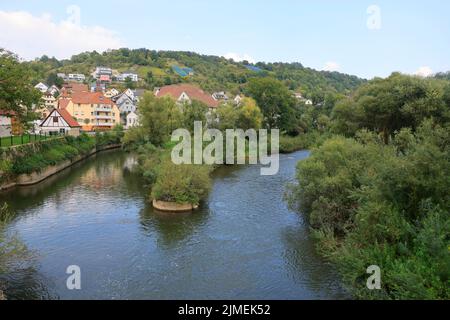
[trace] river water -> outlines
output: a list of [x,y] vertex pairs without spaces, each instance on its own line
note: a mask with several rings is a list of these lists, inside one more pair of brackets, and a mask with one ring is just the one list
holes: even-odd
[[[148,190],[138,175],[133,172],[134,156],[120,151],[110,151],[95,156],[35,186],[14,189],[0,195],[0,203],[7,202],[16,217],[7,227],[7,232],[26,247],[25,257],[12,264],[11,271],[0,276],[9,299],[344,299],[349,297],[341,287],[336,271],[316,254],[306,224],[300,215],[289,211],[283,199],[286,183],[294,179],[296,163],[309,155],[306,151],[281,156],[279,174],[275,176],[260,176],[259,166],[220,167],[214,174],[213,189],[206,203],[195,213],[173,215],[154,212],[148,202]],[[79,266],[81,271],[81,290],[68,290],[66,268],[72,265]]]

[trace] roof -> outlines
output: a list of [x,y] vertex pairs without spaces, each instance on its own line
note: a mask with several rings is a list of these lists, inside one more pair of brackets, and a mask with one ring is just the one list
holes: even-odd
[[108,75],[101,75],[100,77],[100,81],[110,81],[110,76]]
[[178,100],[183,93],[183,92],[187,94],[191,100],[196,100],[205,103],[208,107],[213,108],[218,108],[219,102],[213,99],[211,95],[208,94],[199,88],[195,86],[188,84],[180,84],[176,85],[171,85],[162,87],[157,93],[156,96],[160,97],[167,96],[171,96],[175,99]]
[[71,128],[77,127],[81,127],[75,119],[70,115],[66,109],[53,109],[47,117],[42,122],[41,126],[45,123],[48,118],[51,117],[54,112],[58,112],[60,116],[64,119]]
[[113,104],[112,100],[104,96],[102,92],[87,92],[85,93],[74,93],[71,98],[72,102],[76,104],[109,104],[109,105]]
[[61,99],[58,101],[58,105],[59,109],[66,109],[68,105],[71,100],[69,99]]
[[62,90],[61,88],[61,92],[63,97],[67,97],[71,95],[76,93],[89,92],[89,89],[87,85],[79,83],[69,82],[71,83],[64,84]]

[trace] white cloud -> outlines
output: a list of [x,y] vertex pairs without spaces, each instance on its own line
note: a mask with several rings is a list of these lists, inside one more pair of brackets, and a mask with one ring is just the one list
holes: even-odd
[[251,63],[255,63],[256,61],[254,58],[247,54],[239,55],[241,54],[233,53],[228,53],[223,56],[227,59],[231,59],[235,61],[236,62],[241,62],[245,60]]
[[415,73],[415,75],[423,77],[428,77],[434,74],[433,70],[428,66],[421,66]]
[[340,69],[340,65],[338,63],[331,61],[329,63],[328,61],[322,69],[324,71],[328,71],[332,72],[335,71],[339,71]]
[[58,58],[68,58],[73,55],[86,51],[96,50],[101,52],[110,49],[118,48],[122,47],[122,43],[117,34],[109,30],[99,26],[83,26],[71,17],[65,20],[59,22],[53,21],[51,16],[48,13],[41,16],[36,16],[24,11],[0,11],[0,46],[16,53],[22,58],[29,59],[33,59],[43,55],[54,56]]

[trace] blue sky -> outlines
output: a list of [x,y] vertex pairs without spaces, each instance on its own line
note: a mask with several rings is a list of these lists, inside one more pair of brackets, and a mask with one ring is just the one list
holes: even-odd
[[[240,58],[244,57],[256,61],[296,61],[313,68],[335,70],[368,78],[376,76],[386,76],[395,71],[414,74],[419,70],[425,74],[450,70],[450,2],[439,0],[417,1],[354,0],[328,1],[323,0],[297,1],[284,0],[272,1],[242,0],[140,1],[136,0],[120,1],[111,0],[107,1],[47,1],[27,0],[5,1],[0,1],[0,45],[16,52],[22,57],[29,59],[44,53],[62,58],[80,51],[121,47],[196,51],[194,52]],[[73,10],[68,13],[67,9],[71,4],[80,7],[79,22]],[[368,20],[375,23],[376,28],[368,28]],[[376,10],[368,12],[368,8],[374,5]]]

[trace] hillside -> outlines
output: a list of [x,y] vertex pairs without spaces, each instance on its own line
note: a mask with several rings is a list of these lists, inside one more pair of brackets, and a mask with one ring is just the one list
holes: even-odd
[[[190,52],[158,51],[143,49],[132,50],[128,49],[110,50],[102,54],[95,52],[87,52],[76,55],[68,60],[59,60],[45,56],[28,63],[34,72],[33,79],[36,83],[40,81],[52,82],[57,72],[68,73],[83,73],[88,77],[96,66],[107,66],[121,72],[130,70],[136,72],[142,79],[138,86],[150,89],[156,86],[181,82],[188,82],[198,84],[207,91],[226,91],[236,94],[240,92],[250,78],[269,76],[283,81],[291,90],[300,92],[307,98],[319,99],[329,92],[346,94],[366,81],[357,77],[335,72],[318,71],[304,67],[299,63],[259,63],[252,65],[245,62],[239,63],[221,57],[202,55]],[[194,72],[192,76],[182,77],[173,70],[173,66],[183,68],[191,68]]]

